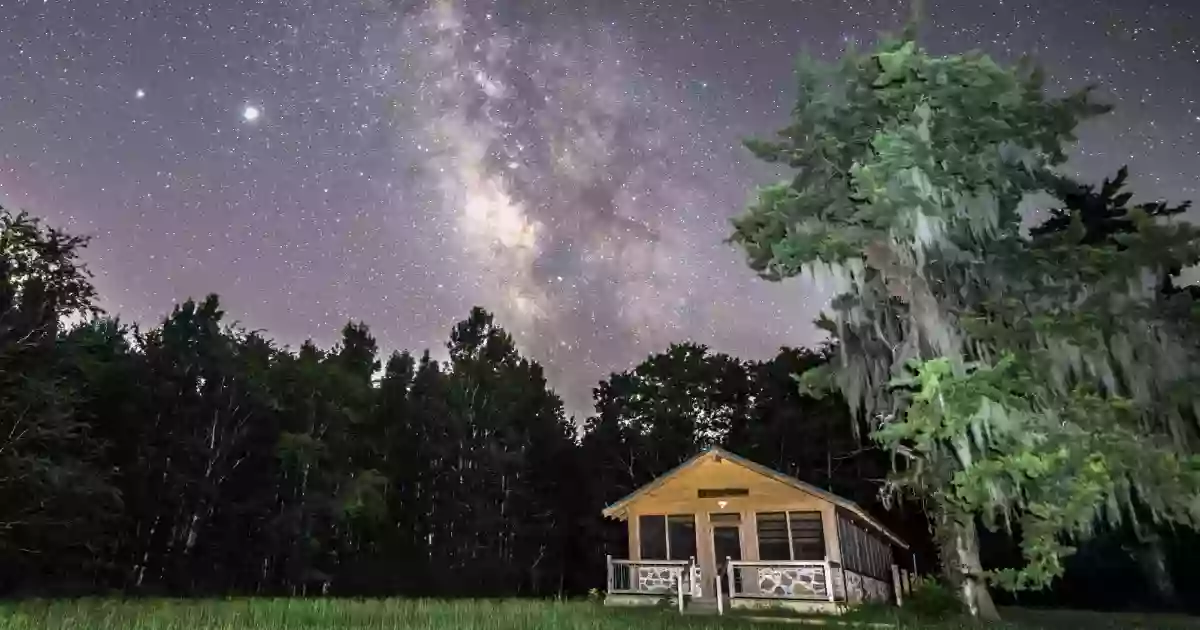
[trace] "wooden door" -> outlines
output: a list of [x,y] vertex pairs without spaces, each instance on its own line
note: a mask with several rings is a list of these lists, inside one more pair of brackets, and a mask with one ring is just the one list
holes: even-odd
[[712,579],[721,579],[721,591],[728,597],[729,578],[727,564],[729,560],[742,560],[742,544],[740,514],[710,514],[711,531],[711,548],[713,556],[713,572]]

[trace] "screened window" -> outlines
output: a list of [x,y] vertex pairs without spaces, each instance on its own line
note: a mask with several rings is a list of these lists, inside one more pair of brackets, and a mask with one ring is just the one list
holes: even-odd
[[695,516],[690,515],[643,515],[639,517],[639,530],[640,558],[646,560],[688,560],[696,555]]
[[843,547],[843,564],[848,569],[882,579],[888,578],[892,561],[890,546],[878,538],[847,519],[839,517],[838,524],[839,534]]
[[821,512],[770,512],[756,514],[759,549],[759,559],[764,560],[825,560],[826,554]]
[[668,551],[668,559],[675,560],[687,560],[696,556],[696,543],[695,520],[693,515],[673,515],[667,517]]
[[646,560],[662,560],[667,559],[666,530],[666,521],[662,515],[644,515],[639,517],[640,558]]
[[787,514],[779,511],[778,513],[757,513],[757,524],[759,555],[759,560],[792,560],[791,549],[788,533]]
[[823,526],[820,512],[793,512],[788,514],[793,551],[793,560],[824,560],[826,556],[825,542],[823,536]]

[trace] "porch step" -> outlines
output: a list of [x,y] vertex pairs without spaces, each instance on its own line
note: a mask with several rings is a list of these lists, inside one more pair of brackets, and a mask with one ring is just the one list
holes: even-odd
[[685,613],[704,614],[715,614],[718,610],[717,600],[713,598],[695,598],[688,601],[685,609]]

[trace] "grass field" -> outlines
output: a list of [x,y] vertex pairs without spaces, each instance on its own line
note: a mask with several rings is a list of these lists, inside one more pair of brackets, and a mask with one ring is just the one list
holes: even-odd
[[[836,622],[818,626],[797,624],[798,620],[680,615],[672,611],[611,609],[587,602],[499,601],[475,600],[447,601],[403,600],[243,599],[219,600],[125,600],[84,599],[51,601],[40,600],[0,603],[0,630],[381,630],[385,629],[444,630],[680,630],[847,627]],[[1007,618],[1021,621],[1020,625],[1004,624],[987,629],[1114,629],[1123,628],[1200,629],[1195,618],[1006,610]],[[925,623],[912,620],[893,620],[897,629],[955,630],[976,627],[966,622]]]
[[688,616],[666,611],[643,611],[614,609],[587,602],[558,603],[526,600],[491,601],[483,600],[438,601],[410,600],[239,599],[225,600],[152,600],[130,601],[92,599],[67,601],[28,601],[0,604],[0,630],[234,630],[381,630],[385,629],[446,630],[624,630],[632,628],[651,630],[697,630],[723,628],[764,628],[762,624],[742,619]]

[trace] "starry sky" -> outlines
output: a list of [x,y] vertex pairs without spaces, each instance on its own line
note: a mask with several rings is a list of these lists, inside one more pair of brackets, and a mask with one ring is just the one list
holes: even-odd
[[[819,340],[811,322],[829,298],[824,288],[798,280],[775,284],[757,279],[725,237],[755,186],[780,177],[740,146],[741,138],[768,135],[784,123],[793,98],[792,61],[801,51],[833,60],[848,44],[869,45],[880,31],[900,28],[909,9],[896,0],[0,0],[0,204],[30,210],[58,226],[94,237],[86,256],[108,312],[152,326],[179,300],[216,291],[232,318],[294,347],[307,338],[331,346],[348,318],[369,322],[384,349],[441,350],[451,326],[477,304],[494,312],[526,354],[540,361],[571,413],[587,413],[596,381],[678,341],[693,340],[745,358],[767,358],[776,348]],[[1095,180],[1130,162],[1140,196],[1200,200],[1200,0],[927,0],[922,42],[937,53],[980,48],[1006,61],[1031,52],[1050,72],[1054,92],[1096,82],[1117,112],[1085,128],[1069,169]]]

